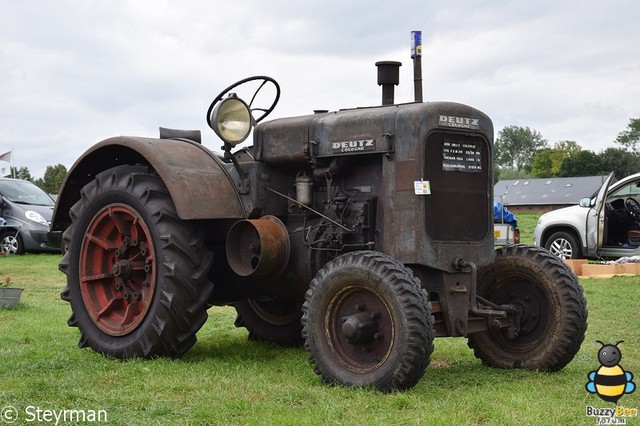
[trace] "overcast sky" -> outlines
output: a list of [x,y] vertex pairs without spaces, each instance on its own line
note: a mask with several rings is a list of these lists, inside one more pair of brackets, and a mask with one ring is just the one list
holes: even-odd
[[47,165],[63,164],[68,168],[88,147],[105,138],[118,135],[157,136],[158,126],[203,130],[204,145],[216,150],[221,145],[204,120],[211,99],[228,85],[247,76],[261,74],[276,78],[282,87],[281,101],[271,117],[295,116],[310,113],[315,109],[336,109],[380,104],[380,95],[374,63],[380,60],[395,60],[403,62],[396,102],[413,101],[412,64],[410,57],[410,31],[423,31],[424,100],[446,100],[469,104],[489,114],[497,131],[508,125],[528,126],[539,131],[550,144],[569,139],[596,153],[609,146],[632,119],[640,116],[640,0],[576,1],[548,0],[524,1],[378,0],[366,1],[328,0],[309,2],[298,0],[170,1],[0,0],[0,154],[13,148],[15,165],[28,167],[34,177],[42,177]]

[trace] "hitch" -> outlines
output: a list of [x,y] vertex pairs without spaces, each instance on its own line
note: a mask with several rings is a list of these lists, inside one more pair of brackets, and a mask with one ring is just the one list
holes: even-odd
[[511,339],[515,339],[518,335],[520,327],[520,321],[521,311],[515,306],[510,304],[498,305],[482,297],[477,295],[477,266],[472,262],[460,257],[456,257],[453,262],[454,269],[462,272],[471,274],[471,288],[469,301],[470,305],[470,312],[475,316],[489,318],[488,326],[492,328],[504,329],[507,338]]

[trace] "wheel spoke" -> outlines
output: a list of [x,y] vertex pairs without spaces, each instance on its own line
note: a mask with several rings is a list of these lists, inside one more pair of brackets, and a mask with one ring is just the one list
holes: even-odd
[[82,277],[82,284],[86,284],[90,282],[95,281],[110,280],[114,278],[114,277],[113,273],[105,272],[107,273],[101,273],[93,275],[87,275]]
[[116,248],[112,242],[104,238],[100,238],[94,235],[87,235],[86,237],[87,241],[89,241],[95,244],[104,250],[110,251],[115,249]]
[[122,331],[124,332],[128,326],[132,323],[137,321],[137,317],[140,313],[139,304],[138,302],[128,303],[127,305],[125,313],[120,323]]
[[102,310],[97,313],[96,318],[99,320],[103,318],[106,314],[111,312],[121,307],[123,301],[121,298],[117,298],[113,297],[115,298],[110,299],[104,306]]
[[120,214],[115,212],[110,207],[109,212],[109,216],[112,222],[115,226],[118,231],[119,235],[129,235],[130,228],[127,224],[127,222],[124,217]]

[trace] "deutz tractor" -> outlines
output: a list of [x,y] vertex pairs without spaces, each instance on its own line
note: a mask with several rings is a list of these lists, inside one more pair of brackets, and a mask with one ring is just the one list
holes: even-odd
[[[161,128],[159,138],[121,136],[103,140],[87,150],[70,169],[56,204],[50,237],[57,238],[65,252],[59,266],[68,281],[60,296],[72,306],[68,324],[81,330],[79,345],[117,359],[179,357],[196,343],[196,334],[207,320],[207,310],[214,305],[232,305],[237,312],[236,326],[248,329],[248,339],[288,346],[305,345],[312,368],[325,382],[353,386],[372,386],[386,392],[414,387],[429,364],[435,336],[462,336],[482,363],[491,367],[555,371],[565,367],[578,351],[587,327],[586,301],[575,275],[556,257],[538,246],[512,245],[495,250],[493,228],[493,124],[487,115],[469,106],[448,102],[393,103],[393,91],[398,79],[398,62],[379,62],[378,81],[384,91],[382,106],[316,112],[301,116],[264,121],[278,103],[281,88],[272,77],[249,77],[228,87],[215,97],[206,114],[207,123],[224,143],[219,153],[202,145],[200,132]],[[239,145],[252,133],[252,144]],[[248,98],[237,94],[250,86]]]

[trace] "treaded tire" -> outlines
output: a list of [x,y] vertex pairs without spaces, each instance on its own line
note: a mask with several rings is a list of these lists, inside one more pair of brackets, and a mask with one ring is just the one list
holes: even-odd
[[[314,367],[314,371],[327,383],[361,387],[374,386],[384,392],[388,392],[413,387],[420,379],[429,363],[433,349],[434,323],[428,295],[410,269],[386,255],[372,251],[360,251],[345,254],[329,262],[320,270],[312,281],[306,294],[302,317],[303,335],[310,362]],[[360,335],[358,330],[369,330],[364,332]]]
[[18,231],[11,230],[3,232],[0,236],[0,251],[10,254],[21,255],[25,253],[25,247],[21,236]]
[[563,231],[559,231],[552,234],[546,241],[545,248],[561,259],[576,259],[581,257],[581,249],[576,237],[571,233]]
[[495,262],[478,270],[478,294],[498,305],[511,304],[521,308],[520,333],[515,339],[508,338],[501,329],[492,328],[469,336],[468,345],[485,365],[500,368],[520,368],[544,371],[558,371],[570,362],[579,350],[587,328],[587,307],[582,288],[573,272],[557,257],[545,249],[534,246],[517,245],[498,248]]
[[[81,333],[79,347],[89,347],[102,354],[123,359],[163,356],[178,357],[195,344],[197,332],[207,320],[207,303],[213,290],[213,283],[206,278],[214,257],[204,247],[205,231],[194,223],[180,220],[167,190],[160,177],[145,166],[119,166],[102,172],[81,190],[81,198],[70,210],[71,224],[63,235],[63,243],[67,248],[58,268],[67,275],[67,284],[60,297],[69,302],[73,311],[67,325],[78,327]],[[144,268],[140,270],[140,259],[144,259]]]
[[301,303],[280,298],[276,298],[268,301],[245,300],[234,304],[237,314],[235,322],[235,327],[245,327],[249,332],[248,339],[252,341],[260,341],[272,343],[286,347],[297,347],[303,345],[301,318]]

